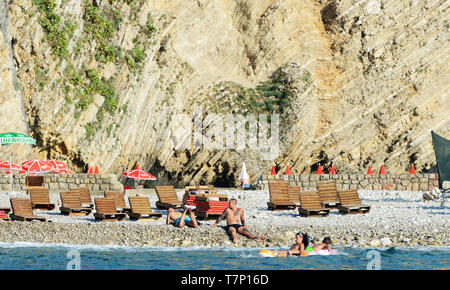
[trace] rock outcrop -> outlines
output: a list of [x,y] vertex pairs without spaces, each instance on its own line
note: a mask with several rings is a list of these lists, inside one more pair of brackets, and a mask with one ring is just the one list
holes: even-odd
[[[251,178],[270,171],[273,161],[283,167],[289,164],[295,173],[309,173],[320,162],[326,169],[333,163],[338,171],[362,172],[366,166],[384,163],[389,173],[403,173],[414,163],[418,171],[429,169],[435,162],[430,133],[431,129],[446,138],[450,137],[449,94],[449,5],[447,1],[379,1],[246,0],[230,1],[133,0],[113,1],[1,0],[0,63],[0,95],[2,131],[27,132],[38,141],[36,147],[15,148],[15,159],[25,158],[31,149],[35,157],[65,160],[75,171],[87,170],[87,164],[98,164],[102,172],[118,174],[139,162],[142,168],[157,175],[159,184],[169,182],[178,185],[202,182],[228,186],[237,179],[237,167],[245,160]],[[213,128],[228,114],[279,114],[279,152],[273,160],[267,160],[257,146],[217,148],[199,147],[182,126],[174,126],[180,113],[195,119],[194,113],[200,114],[206,126],[200,132]],[[189,146],[176,147],[180,140]],[[6,158],[6,151],[1,151],[1,158]]]

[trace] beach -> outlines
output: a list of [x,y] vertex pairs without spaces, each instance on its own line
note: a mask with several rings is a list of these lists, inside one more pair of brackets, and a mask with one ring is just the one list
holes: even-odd
[[[450,209],[447,205],[441,208],[441,200],[423,201],[423,192],[415,191],[358,190],[362,204],[371,205],[371,211],[366,214],[344,215],[333,209],[328,217],[300,217],[297,210],[268,211],[269,192],[265,190],[247,191],[236,189],[218,189],[217,192],[238,200],[238,206],[244,209],[246,223],[253,234],[267,237],[267,241],[259,242],[239,236],[238,247],[269,247],[280,248],[289,247],[294,241],[294,234],[299,231],[308,233],[313,243],[320,242],[325,236],[330,236],[335,246],[370,248],[385,247],[450,246]],[[225,231],[226,222],[222,221],[216,229],[209,226],[215,220],[200,220],[201,225],[194,229],[186,227],[181,229],[165,224],[167,211],[154,208],[157,197],[153,190],[145,189],[139,193],[149,197],[153,211],[162,213],[163,217],[159,220],[141,221],[99,222],[94,220],[93,214],[85,217],[60,215],[58,208],[59,194],[50,194],[51,201],[58,205],[54,211],[35,210],[36,215],[46,217],[49,222],[34,222],[0,221],[0,243],[34,243],[80,245],[111,245],[139,247],[235,247]],[[9,195],[3,192],[0,199],[0,207],[9,207]],[[180,189],[176,192],[181,201],[184,190]],[[136,190],[126,194],[136,195]],[[14,196],[26,196],[24,193]]]

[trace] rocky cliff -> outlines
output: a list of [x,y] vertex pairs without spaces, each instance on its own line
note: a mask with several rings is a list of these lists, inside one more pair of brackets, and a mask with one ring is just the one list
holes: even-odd
[[[217,186],[232,184],[237,178],[236,168],[245,160],[251,177],[268,172],[274,162],[284,168],[288,163],[296,173],[308,173],[320,163],[326,168],[334,164],[338,171],[362,172],[370,164],[377,166],[382,162],[391,173],[402,173],[414,163],[418,171],[429,169],[435,162],[430,133],[431,129],[445,137],[450,138],[449,91],[449,1],[388,1],[243,0],[229,1],[129,0],[89,1],[67,0],[0,0],[0,63],[0,119],[3,131],[27,132],[38,141],[34,148],[14,145],[14,160],[33,157],[65,160],[75,171],[87,170],[87,164],[98,164],[103,173],[120,173],[136,164],[158,176],[159,183],[170,182],[177,185],[212,182]],[[228,114],[245,116],[266,114],[272,122],[279,116],[279,154],[272,160],[263,157],[258,146],[200,147],[190,135],[185,119],[176,126],[180,113],[193,119],[200,118],[204,125],[198,132],[208,136],[209,129],[218,127]],[[176,147],[180,140],[189,146]],[[2,149],[0,158],[6,158],[6,150]]]

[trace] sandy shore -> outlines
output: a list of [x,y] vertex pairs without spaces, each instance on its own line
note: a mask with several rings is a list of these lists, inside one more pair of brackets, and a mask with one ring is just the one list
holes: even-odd
[[[244,208],[247,223],[251,232],[267,237],[269,241],[257,242],[240,236],[239,247],[287,247],[293,243],[295,233],[300,230],[308,233],[314,243],[329,235],[336,246],[375,247],[450,246],[450,207],[440,207],[440,201],[422,201],[423,192],[401,191],[387,191],[359,190],[362,202],[372,207],[368,214],[360,215],[344,215],[333,209],[329,216],[324,218],[300,217],[297,210],[279,211],[274,212],[267,210],[268,191],[245,191],[230,189],[223,189],[218,192],[238,199],[238,206]],[[36,214],[46,217],[51,223],[0,221],[0,242],[24,242],[84,245],[163,246],[179,246],[183,247],[202,246],[233,246],[224,229],[225,222],[220,223],[221,227],[213,228],[208,226],[213,220],[200,221],[201,225],[198,229],[185,228],[181,229],[165,225],[166,211],[153,208],[154,211],[163,213],[163,219],[147,221],[96,222],[92,215],[86,217],[62,216],[57,209],[52,211],[35,211]],[[0,207],[9,206],[9,196],[3,192],[0,196]],[[157,199],[152,189],[141,193],[148,195],[153,207]],[[51,201],[57,203],[59,196],[51,193]],[[176,190],[181,199],[184,190]]]

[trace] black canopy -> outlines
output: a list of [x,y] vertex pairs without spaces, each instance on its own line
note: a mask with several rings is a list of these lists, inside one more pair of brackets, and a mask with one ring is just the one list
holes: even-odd
[[439,187],[442,187],[442,183],[445,181],[450,181],[450,141],[438,135],[432,131],[431,133],[432,137],[435,154],[436,156],[437,166],[439,177]]

